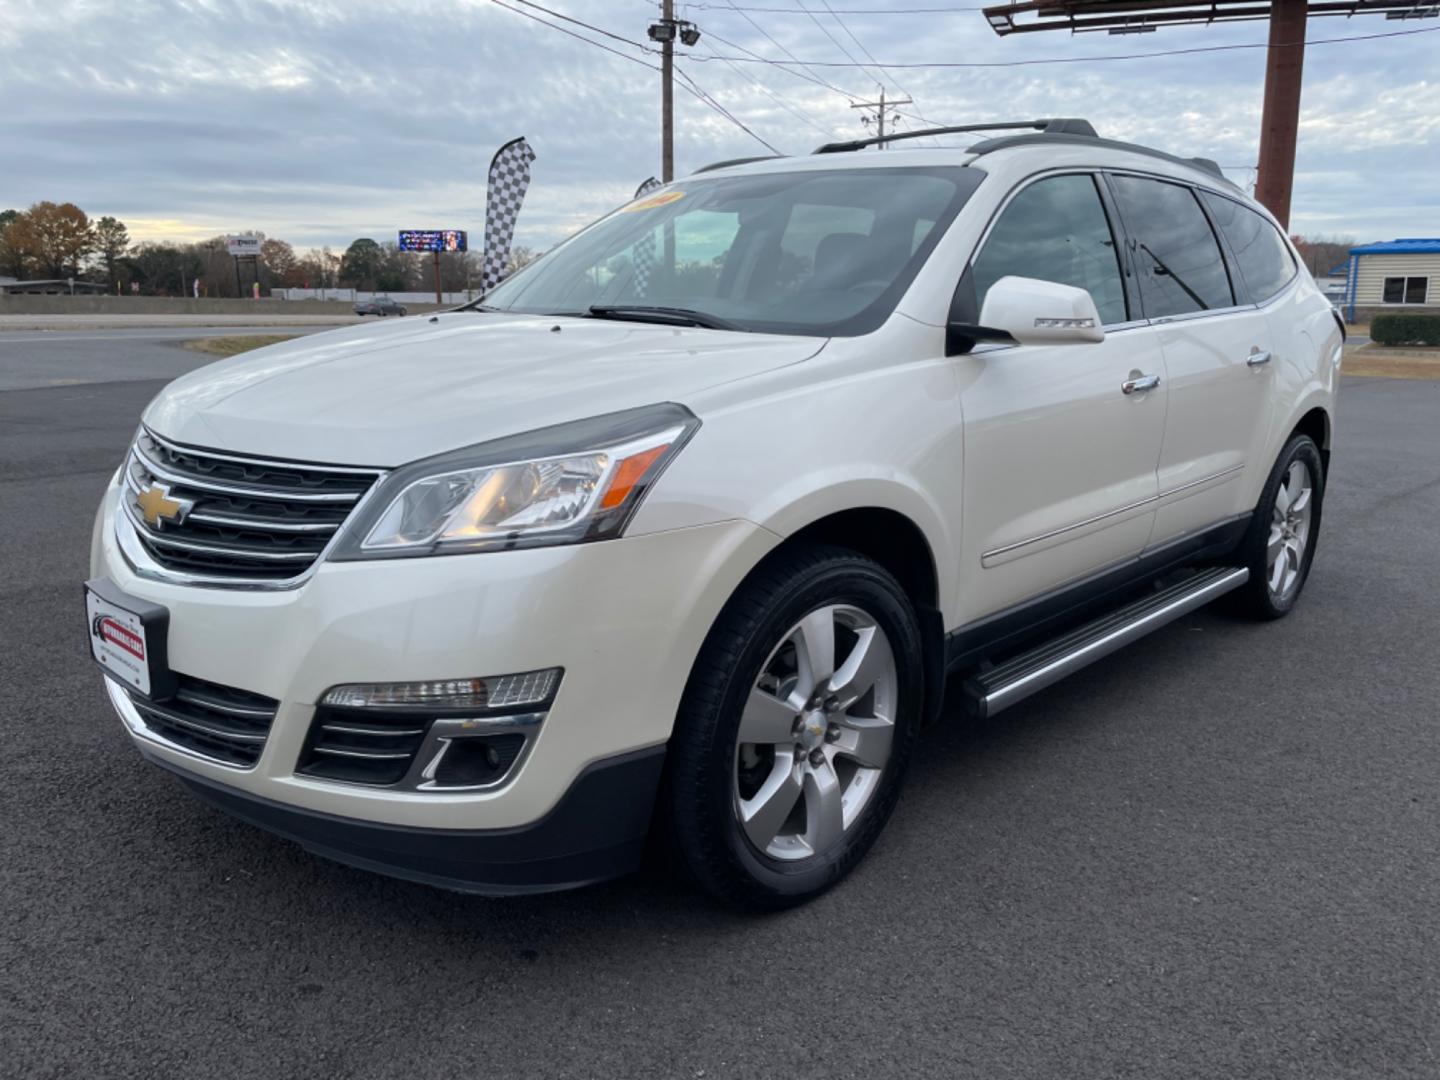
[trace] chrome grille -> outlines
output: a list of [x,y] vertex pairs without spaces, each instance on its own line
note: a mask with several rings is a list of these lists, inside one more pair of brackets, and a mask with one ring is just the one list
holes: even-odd
[[[282,584],[302,576],[318,558],[382,470],[350,468],[244,457],[177,445],[142,429],[133,447],[125,469],[124,509],[146,555],[163,569],[202,583],[260,582]],[[179,504],[178,520],[152,514],[148,521],[144,504],[158,492],[168,504]]]
[[272,698],[177,674],[178,688],[174,697],[164,702],[155,702],[137,693],[129,692],[131,701],[145,726],[166,741],[197,754],[234,766],[251,767],[257,762],[266,740],[279,703]]

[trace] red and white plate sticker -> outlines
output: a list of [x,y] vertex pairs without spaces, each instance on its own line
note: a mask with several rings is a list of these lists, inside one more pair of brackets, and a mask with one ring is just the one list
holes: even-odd
[[109,674],[146,695],[151,690],[147,649],[144,626],[138,616],[105,601],[92,591],[87,591],[86,597],[92,652],[96,660]]

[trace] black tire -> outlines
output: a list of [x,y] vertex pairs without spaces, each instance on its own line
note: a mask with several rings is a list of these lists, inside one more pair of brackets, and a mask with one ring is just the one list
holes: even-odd
[[[1231,594],[1231,607],[1237,614],[1259,620],[1274,620],[1283,617],[1293,609],[1305,585],[1318,543],[1322,515],[1325,480],[1323,461],[1315,442],[1308,435],[1296,434],[1288,441],[1277,459],[1267,480],[1248,529],[1238,551],[1238,564],[1250,569],[1250,577],[1246,584]],[[1301,556],[1298,573],[1290,585],[1278,593],[1270,587],[1268,554],[1277,497],[1288,472],[1297,461],[1308,470],[1311,486],[1311,509],[1307,536]]]
[[402,307],[398,311],[398,315],[401,317],[408,315],[408,310]]
[[[773,910],[795,905],[818,895],[845,876],[873,844],[893,810],[920,723],[924,681],[920,628],[912,604],[894,577],[876,563],[846,548],[820,547],[782,554],[755,572],[732,597],[709,634],[692,671],[678,714],[660,812],[674,854],[701,888],[724,903],[752,910]],[[737,741],[742,710],[765,665],[789,630],[810,612],[836,603],[860,609],[885,633],[892,650],[897,691],[890,755],[862,809],[831,848],[797,859],[776,859],[753,845],[738,821],[736,801]]]

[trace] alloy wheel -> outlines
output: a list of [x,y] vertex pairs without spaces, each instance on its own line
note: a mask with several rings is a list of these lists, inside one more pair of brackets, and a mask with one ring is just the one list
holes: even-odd
[[1312,517],[1313,485],[1309,469],[1303,461],[1295,460],[1289,467],[1275,497],[1271,527],[1267,544],[1267,583],[1272,597],[1284,597],[1295,585],[1299,578],[1310,533]]
[[735,754],[734,783],[735,810],[742,829],[754,848],[777,860],[798,860],[832,849],[858,819],[875,792],[892,752],[898,691],[896,664],[890,641],[875,619],[857,607],[837,603],[810,612],[787,632],[769,656],[747,698],[740,721]]

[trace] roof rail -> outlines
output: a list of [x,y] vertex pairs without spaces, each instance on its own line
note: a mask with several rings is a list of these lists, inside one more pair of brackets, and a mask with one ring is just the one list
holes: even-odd
[[1125,151],[1157,158],[1198,169],[1211,174],[1227,185],[1239,189],[1223,172],[1216,162],[1208,158],[1198,157],[1185,158],[1143,145],[1095,137],[1080,137],[1070,133],[1047,133],[1042,134],[1010,136],[985,140],[968,148],[969,153],[980,156],[1011,147],[1029,145],[1052,145],[1058,142]]
[[1098,136],[1092,125],[1084,119],[1072,118],[1052,118],[1024,121],[1001,122],[942,127],[900,132],[858,140],[824,144],[812,153],[821,154],[856,151],[867,147],[907,139],[938,135],[1021,129],[1032,129],[1047,134],[1064,134],[1094,138]]
[[786,156],[776,154],[774,155],[763,155],[724,160],[708,164],[697,169],[690,175],[695,175],[724,168],[768,160],[773,160]]

